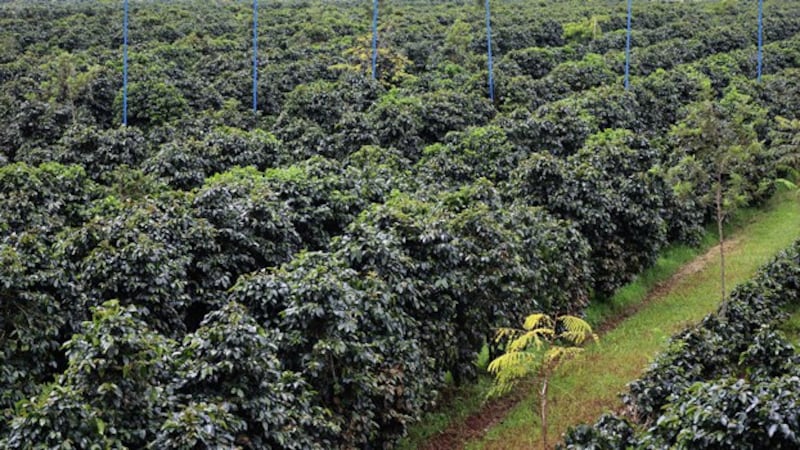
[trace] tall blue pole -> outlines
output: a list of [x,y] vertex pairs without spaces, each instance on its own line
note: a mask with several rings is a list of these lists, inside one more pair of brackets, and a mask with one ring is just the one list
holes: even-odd
[[123,9],[124,9],[123,28],[123,101],[122,124],[127,127],[128,105],[128,25],[129,7],[128,0],[124,0]]
[[763,62],[763,0],[759,0],[758,5],[758,44],[757,67],[757,79],[760,83],[762,78]]
[[252,108],[254,113],[257,113],[258,101],[258,95],[257,91],[258,85],[258,0],[253,0],[253,44],[252,67]]
[[377,66],[378,50],[377,46],[378,40],[378,16],[379,0],[373,0],[373,7],[372,30],[373,35],[372,40],[371,74],[373,80],[376,79],[377,73]]
[[494,101],[494,89],[493,66],[492,43],[491,18],[490,5],[490,0],[485,0],[486,19],[487,35],[488,63],[488,84],[490,100]]
[[632,0],[628,0],[627,7],[627,24],[626,39],[625,62],[625,74],[624,79],[625,89],[629,91],[630,85],[630,73],[631,51],[631,34],[632,28],[631,24],[632,18]]

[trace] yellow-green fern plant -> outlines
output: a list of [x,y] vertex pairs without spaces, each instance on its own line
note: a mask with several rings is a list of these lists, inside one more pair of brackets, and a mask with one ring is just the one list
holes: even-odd
[[597,337],[593,332],[590,325],[580,318],[567,315],[552,318],[546,314],[538,313],[527,316],[523,324],[523,328],[502,328],[498,330],[496,337],[497,342],[507,341],[506,353],[489,363],[488,371],[495,376],[495,382],[488,395],[492,397],[502,395],[509,391],[522,379],[536,377],[540,380],[540,412],[543,446],[547,449],[547,396],[549,381],[556,368],[562,363],[574,357],[582,351],[581,346],[588,340],[597,341]]

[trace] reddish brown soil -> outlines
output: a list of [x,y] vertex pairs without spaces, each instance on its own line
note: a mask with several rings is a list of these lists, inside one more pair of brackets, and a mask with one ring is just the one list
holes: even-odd
[[464,447],[465,443],[471,440],[480,438],[488,429],[502,420],[512,408],[525,398],[527,394],[532,387],[532,383],[523,383],[510,394],[498,399],[489,401],[478,411],[468,417],[463,421],[452,423],[445,430],[434,436],[421,446],[419,450],[441,450],[460,449]]

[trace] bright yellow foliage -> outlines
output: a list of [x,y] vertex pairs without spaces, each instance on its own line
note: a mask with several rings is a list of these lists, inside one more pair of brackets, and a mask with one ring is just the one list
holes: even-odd
[[531,314],[525,319],[522,329],[512,328],[500,328],[495,336],[497,341],[508,341],[505,354],[493,360],[488,367],[488,371],[495,376],[495,383],[488,396],[504,395],[521,379],[539,375],[548,376],[558,364],[574,357],[583,350],[580,346],[590,339],[597,342],[597,336],[593,333],[590,325],[580,318],[568,315],[560,316],[554,319],[544,313]]

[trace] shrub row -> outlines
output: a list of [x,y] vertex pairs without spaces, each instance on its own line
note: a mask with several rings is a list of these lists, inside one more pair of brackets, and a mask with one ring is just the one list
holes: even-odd
[[531,309],[579,311],[586,301],[591,277],[587,261],[590,246],[571,224],[525,204],[505,205],[493,184],[485,180],[454,191],[413,195],[394,192],[383,202],[365,206],[360,191],[377,192],[369,186],[371,173],[392,170],[382,165],[370,165],[367,150],[361,162],[370,176],[351,171],[334,177],[319,167],[335,163],[319,158],[283,170],[239,169],[212,177],[194,192],[171,191],[149,178],[119,179],[111,188],[94,183],[80,167],[48,163],[37,168],[18,163],[0,168],[3,240],[0,244],[3,347],[0,364],[3,445],[23,449],[31,442],[67,440],[76,446],[104,445],[140,447],[196,437],[204,442],[251,442],[254,447],[277,446],[300,448],[360,447],[391,442],[433,402],[447,370],[458,380],[474,376],[476,355],[496,323],[510,322]]
[[[270,164],[296,162],[317,154],[341,160],[363,145],[393,146],[408,153],[414,161],[424,146],[440,141],[447,132],[487,124],[496,113],[486,98],[481,27],[471,17],[471,8],[441,16],[442,5],[427,13],[411,5],[395,6],[385,20],[396,25],[382,33],[382,69],[379,81],[368,80],[368,39],[361,41],[362,26],[356,20],[315,5],[303,5],[321,17],[315,22],[291,16],[296,5],[282,5],[266,18],[264,34],[276,36],[260,93],[264,119],[254,118],[244,106],[249,104],[248,59],[240,37],[247,34],[237,17],[247,11],[239,7],[227,9],[211,5],[194,6],[204,12],[200,24],[187,11],[187,3],[141,6],[135,11],[136,45],[131,54],[130,125],[142,129],[140,136],[123,136],[113,126],[120,121],[121,108],[115,39],[103,25],[115,11],[103,5],[64,4],[53,11],[41,6],[6,5],[0,11],[3,28],[9,30],[0,42],[8,59],[0,62],[4,96],[0,94],[0,152],[6,161],[85,163],[93,178],[115,165],[145,166],[156,173],[178,172],[175,187],[197,187],[199,180],[180,178],[188,149],[198,158],[187,163],[194,173],[212,174],[219,164]],[[563,25],[544,15],[564,21],[583,18],[584,8],[527,8],[507,10],[503,6],[497,13],[498,18],[508,16],[505,28],[499,23],[497,41],[507,62],[497,61],[498,109],[509,112],[519,108],[534,109],[593,87],[619,83],[621,46],[600,56],[589,44],[605,40],[605,35],[594,37],[588,43],[563,43]],[[715,63],[703,69],[720,91],[734,75],[754,76],[753,33],[738,25],[751,11],[737,4],[715,11],[696,11],[696,6],[672,5],[668,8],[637,12],[637,23],[656,45],[637,49],[633,56],[655,61],[648,74],[676,59],[660,53],[685,54],[681,62],[712,58]],[[794,52],[778,44],[798,31],[789,6],[772,5],[765,64],[771,74],[787,66]],[[280,150],[263,135],[228,137],[226,132],[208,136],[199,131],[223,126],[248,129],[257,122],[284,142]],[[642,110],[627,119],[673,110],[667,91],[654,93],[662,102],[654,108],[636,94]],[[227,156],[232,140],[247,140],[245,154]],[[78,18],[94,31],[77,37],[69,28]],[[601,23],[616,26],[617,17],[597,15]],[[619,122],[608,126],[600,122],[597,131],[610,127],[638,129]],[[547,47],[542,37],[552,35],[561,47]],[[724,45],[733,34],[737,51]],[[695,51],[684,40],[692,38],[699,42]],[[264,148],[267,155],[252,155],[252,149]],[[546,71],[550,74],[541,79],[531,75]],[[599,102],[619,103],[602,95]],[[658,122],[659,130],[675,121]],[[22,20],[40,13],[41,20]],[[131,148],[122,148],[119,142],[132,143]],[[647,121],[640,129],[654,129]],[[348,39],[334,39],[344,33]]]

